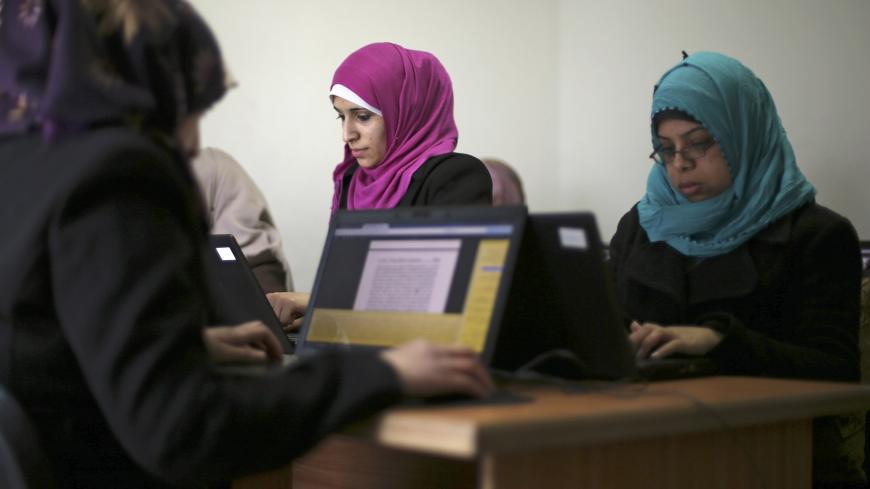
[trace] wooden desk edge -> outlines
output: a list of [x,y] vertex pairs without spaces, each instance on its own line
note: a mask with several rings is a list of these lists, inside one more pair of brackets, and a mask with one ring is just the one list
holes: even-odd
[[[812,418],[870,409],[870,389],[863,385],[770,379],[715,377],[668,383],[659,383],[631,398],[613,400],[614,405],[657,399],[665,401],[646,410],[633,409],[586,416],[582,412],[523,419],[519,421],[508,419],[482,420],[451,414],[450,409],[442,408],[414,411],[400,409],[388,412],[355,433],[384,446],[459,459],[470,460],[485,453],[496,453],[566,445],[578,446],[667,435],[724,430],[752,425]],[[778,386],[788,391],[733,401],[705,400],[691,393],[690,387],[702,382],[733,390],[736,383],[753,387]],[[591,394],[580,394],[570,402],[576,402]],[[487,410],[493,407],[481,407],[476,409]],[[509,405],[503,409],[515,409]]]

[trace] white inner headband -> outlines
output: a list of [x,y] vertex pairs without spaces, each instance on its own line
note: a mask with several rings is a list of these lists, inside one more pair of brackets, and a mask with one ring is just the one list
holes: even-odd
[[337,96],[349,101],[363,108],[380,116],[382,116],[382,112],[380,110],[369,104],[346,86],[339,84],[335,84],[330,91],[330,96]]

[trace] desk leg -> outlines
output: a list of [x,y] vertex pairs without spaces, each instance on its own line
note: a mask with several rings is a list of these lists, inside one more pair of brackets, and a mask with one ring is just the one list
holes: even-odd
[[483,457],[481,468],[481,489],[515,489],[535,487],[557,488],[646,489],[669,489],[686,487],[712,489],[752,488],[765,489],[809,489],[811,485],[811,421],[804,420],[704,433],[572,448],[542,450],[528,453],[491,454]]

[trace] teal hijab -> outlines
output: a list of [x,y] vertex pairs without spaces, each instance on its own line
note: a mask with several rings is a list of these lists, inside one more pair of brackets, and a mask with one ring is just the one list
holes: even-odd
[[[713,198],[693,203],[671,186],[665,166],[655,164],[648,178],[646,193],[638,204],[640,223],[652,243],[663,241],[684,255],[702,258],[725,254],[737,248],[775,221],[814,198],[815,190],[796,166],[794,153],[777,113],[772,97],[760,79],[737,60],[717,53],[699,52],[688,57],[664,74],[656,87],[653,98],[652,117],[665,110],[679,110],[699,121],[718,142],[730,169],[733,185]],[[652,129],[653,147],[659,146],[654,123]]]

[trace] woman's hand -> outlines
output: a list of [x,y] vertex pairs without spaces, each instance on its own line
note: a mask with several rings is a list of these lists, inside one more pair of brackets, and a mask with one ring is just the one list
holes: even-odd
[[416,340],[400,347],[384,351],[381,355],[398,373],[405,393],[410,396],[423,397],[450,394],[464,394],[479,398],[489,396],[494,389],[494,385],[488,373],[478,357],[472,350],[463,347],[441,346],[422,340]]
[[283,327],[285,331],[297,331],[300,327],[308,305],[310,294],[297,292],[276,292],[266,294],[269,301],[276,315]]
[[664,358],[675,353],[700,356],[707,353],[722,341],[722,334],[706,327],[692,326],[663,326],[653,323],[639,323],[635,321],[631,324],[629,338],[636,351],[636,357],[641,358]]
[[253,321],[234,326],[224,326],[210,327],[203,330],[203,338],[210,356],[215,363],[264,363],[281,360],[282,356],[281,346],[271,331],[262,322]]

